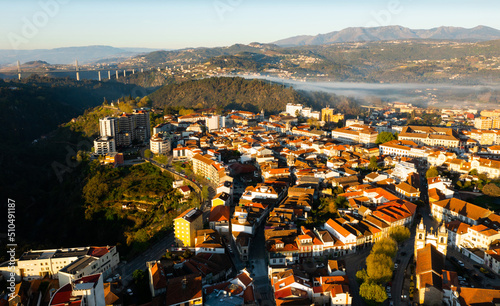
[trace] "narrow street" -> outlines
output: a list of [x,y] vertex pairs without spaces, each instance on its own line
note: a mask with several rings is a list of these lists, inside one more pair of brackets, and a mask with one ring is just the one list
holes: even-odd
[[346,274],[348,278],[349,282],[349,287],[353,298],[352,305],[366,305],[366,304],[359,294],[359,285],[356,279],[356,272],[360,270],[365,268],[366,262],[366,257],[370,254],[371,246],[358,251],[354,254],[349,255],[337,259],[344,260],[346,267]]
[[255,288],[258,293],[257,299],[266,303],[262,305],[274,305],[274,298],[272,289],[270,285],[270,281],[268,276],[267,261],[267,252],[265,246],[264,225],[264,221],[257,229],[250,248],[249,261],[249,265],[252,269],[252,273],[254,278],[254,282]]

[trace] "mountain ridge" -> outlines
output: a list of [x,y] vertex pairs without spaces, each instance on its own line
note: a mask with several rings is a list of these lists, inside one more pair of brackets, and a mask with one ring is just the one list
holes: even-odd
[[346,42],[359,42],[382,41],[393,40],[416,39],[462,40],[481,41],[500,39],[500,30],[482,25],[471,28],[444,26],[428,29],[412,29],[397,25],[373,27],[350,27],[337,31],[315,35],[300,35],[282,39],[271,43],[284,47],[311,45],[321,45]]
[[64,47],[48,49],[18,50],[4,49],[0,49],[0,65],[14,64],[18,60],[22,62],[33,61],[44,61],[53,64],[73,64],[76,58],[79,62],[83,64],[108,58],[114,58],[118,57],[123,58],[127,58],[138,55],[138,54],[152,52],[158,50],[153,48],[120,48],[104,45],[91,45],[87,46],[80,46]]

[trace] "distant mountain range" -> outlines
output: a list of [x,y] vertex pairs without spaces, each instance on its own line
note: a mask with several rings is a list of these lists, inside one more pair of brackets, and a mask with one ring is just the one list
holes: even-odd
[[51,49],[17,50],[0,49],[0,65],[15,64],[18,59],[22,63],[30,61],[44,61],[53,64],[67,64],[74,63],[76,59],[83,64],[105,59],[116,58],[125,59],[142,53],[155,51],[158,49],[142,48],[118,48],[107,46],[98,45],[96,46],[68,47]]
[[291,46],[312,45],[320,45],[347,42],[361,42],[410,39],[426,39],[449,40],[459,40],[482,41],[500,39],[500,30],[484,26],[478,26],[470,29],[459,27],[448,27],[444,26],[425,30],[420,29],[416,30],[400,26],[384,26],[380,27],[365,28],[363,27],[350,27],[342,30],[314,36],[307,35],[297,36],[275,41],[274,44],[285,47]]

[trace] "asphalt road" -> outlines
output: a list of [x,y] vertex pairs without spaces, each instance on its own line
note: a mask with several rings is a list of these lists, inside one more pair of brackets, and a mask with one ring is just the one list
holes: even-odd
[[142,270],[146,270],[146,262],[160,259],[166,252],[167,248],[169,248],[175,241],[173,232],[171,233],[156,243],[134,259],[126,263],[121,264],[116,271],[120,271],[121,279],[124,286],[128,286],[133,280],[132,275],[134,271],[138,269]]
[[339,260],[344,260],[346,267],[346,274],[348,278],[349,282],[349,288],[353,298],[352,305],[366,305],[366,304],[359,294],[359,285],[356,279],[356,272],[365,268],[366,264],[366,257],[370,254],[371,247],[368,247],[357,251],[356,253],[339,258]]

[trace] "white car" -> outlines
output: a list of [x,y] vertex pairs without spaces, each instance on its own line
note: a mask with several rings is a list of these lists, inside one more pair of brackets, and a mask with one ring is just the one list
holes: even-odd
[[129,295],[133,295],[133,291],[129,288],[128,290],[127,288],[127,292]]

